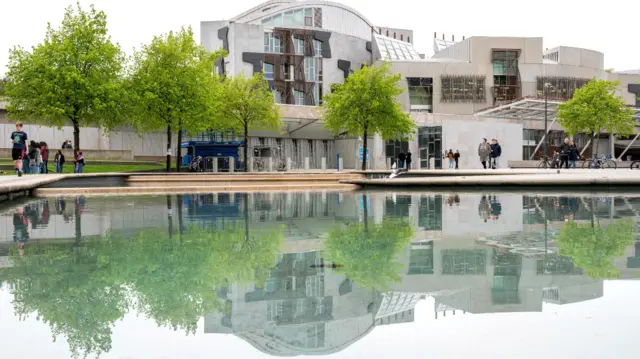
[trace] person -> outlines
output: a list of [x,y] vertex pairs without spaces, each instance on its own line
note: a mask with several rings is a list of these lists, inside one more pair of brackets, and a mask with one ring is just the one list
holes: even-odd
[[489,200],[488,200],[486,195],[482,195],[478,208],[478,213],[483,222],[483,223],[487,223],[488,219],[490,218],[491,208]]
[[24,249],[25,243],[27,243],[29,238],[28,227],[28,220],[23,211],[23,209],[18,209],[13,216],[13,224],[14,228],[13,235],[13,240],[16,245],[19,249],[20,255],[24,255]]
[[493,199],[490,199],[491,217],[492,220],[496,220],[500,217],[502,209],[501,203],[500,203],[495,195],[494,194]]
[[41,173],[46,174],[48,173],[47,164],[48,166],[49,152],[48,145],[44,142],[40,142],[40,147],[42,158],[42,166]]
[[452,149],[450,149],[447,154],[447,156],[449,160],[449,168],[451,169],[455,168],[455,162],[454,155]]
[[63,166],[65,162],[65,157],[61,150],[58,150],[55,156],[54,161],[56,165],[56,173],[63,173]]
[[63,149],[71,149],[73,148],[71,140],[67,140],[67,142],[66,140],[64,145],[63,143]]
[[574,167],[572,168],[576,169],[576,162],[580,157],[580,152],[576,145],[574,141],[570,141],[569,150],[569,167]]
[[83,168],[85,164],[85,160],[83,155],[82,152],[78,152],[78,154],[75,161],[75,173],[81,173],[83,172]]
[[401,151],[399,155],[398,156],[398,163],[399,169],[403,169],[405,164],[406,156],[404,152],[405,151]]
[[563,143],[559,148],[560,159],[560,163],[559,168],[563,168],[563,164],[568,170],[569,166],[569,154],[570,150],[569,139],[565,138]]
[[560,168],[561,166],[560,154],[558,151],[554,151],[554,156],[553,154],[552,159],[551,168]]
[[12,149],[12,159],[18,175],[20,178],[23,174],[23,168],[24,160],[25,156],[28,151],[27,134],[22,130],[23,126],[22,123],[17,122],[15,128],[16,126],[16,131],[12,132],[11,136],[11,140],[13,144]]
[[42,158],[38,144],[32,140],[30,144],[30,149],[28,153],[29,167],[29,174],[36,174],[40,173],[40,169]]
[[405,157],[407,170],[410,169],[411,169],[412,159],[412,155],[410,151],[411,150],[408,150]]
[[478,148],[478,155],[482,164],[484,169],[487,169],[487,162],[490,161],[489,157],[491,153],[491,147],[485,138],[484,137]]
[[491,156],[490,154],[491,160],[491,168],[493,169],[497,169],[499,164],[499,159],[501,155],[501,147],[497,140],[498,139],[492,139],[491,148]]
[[455,154],[454,152],[455,168],[455,169],[459,169],[459,161],[460,155],[459,150],[456,150]]

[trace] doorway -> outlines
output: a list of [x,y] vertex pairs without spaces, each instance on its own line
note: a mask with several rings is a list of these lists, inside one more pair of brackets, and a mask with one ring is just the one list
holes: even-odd
[[434,162],[433,169],[442,169],[442,126],[419,127],[419,138],[420,168],[425,169],[431,169],[431,159],[434,159],[433,164]]

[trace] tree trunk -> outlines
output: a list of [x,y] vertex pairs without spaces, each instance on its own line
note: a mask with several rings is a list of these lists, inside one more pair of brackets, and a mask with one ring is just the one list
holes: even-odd
[[178,130],[177,146],[176,157],[176,164],[177,172],[180,172],[181,166],[181,153],[182,133],[182,127],[181,122],[180,122]]
[[361,196],[363,203],[363,220],[365,232],[368,232],[368,209],[367,196],[364,192]]
[[244,127],[244,152],[243,156],[244,164],[244,172],[248,172],[249,167],[248,160],[248,123],[245,122]]
[[184,225],[183,220],[183,214],[184,196],[182,195],[177,195],[176,197],[177,201],[176,206],[177,206],[178,218],[179,232],[178,230],[181,246],[183,241],[182,237]]
[[244,193],[243,195],[244,201],[244,210],[245,230],[245,243],[249,241],[249,214],[248,197],[248,193]]
[[171,168],[171,150],[172,140],[171,125],[168,125],[167,130],[167,144],[166,165],[166,172],[170,172]]
[[72,120],[74,132],[73,134],[74,136],[74,161],[76,157],[77,158],[78,153],[80,150],[80,129],[79,124],[77,120]]
[[600,133],[599,132],[595,134],[595,135],[592,142],[592,158],[595,158],[597,155],[597,146]]
[[367,144],[368,146],[367,139],[367,126],[364,127],[363,140],[363,148],[362,161],[361,170],[364,171],[366,170],[367,158]]
[[171,238],[173,233],[173,228],[172,209],[172,200],[170,195],[167,195],[166,198],[167,208],[168,222],[168,226],[169,238]]

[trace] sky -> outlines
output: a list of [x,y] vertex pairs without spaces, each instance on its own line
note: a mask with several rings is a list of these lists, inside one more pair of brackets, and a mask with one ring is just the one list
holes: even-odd
[[[358,10],[377,26],[414,29],[414,45],[419,52],[429,55],[433,52],[433,33],[446,34],[447,40],[454,34],[458,40],[463,36],[520,36],[543,37],[545,48],[551,48],[559,45],[582,47],[605,53],[605,67],[617,70],[640,69],[640,49],[637,45],[637,24],[640,2],[632,0],[610,0],[605,3],[592,3],[576,0],[532,0],[528,1],[496,0],[473,1],[468,0],[428,1],[404,0],[383,1],[359,0],[337,0]],[[130,54],[134,48],[150,41],[152,37],[185,26],[192,26],[199,41],[199,22],[204,21],[228,19],[262,2],[258,0],[183,0],[177,1],[155,0],[78,0],[85,8],[92,4],[107,13],[109,30],[113,40],[121,45],[123,50]],[[76,0],[0,0],[0,75],[5,74],[9,49],[16,45],[31,47],[43,41],[48,21],[57,27],[62,19],[65,7],[76,4]]]

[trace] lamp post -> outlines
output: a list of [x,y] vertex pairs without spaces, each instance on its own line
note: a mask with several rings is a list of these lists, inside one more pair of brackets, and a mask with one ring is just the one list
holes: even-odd
[[551,86],[551,84],[549,83],[545,83],[543,87],[544,95],[544,130],[545,130],[544,137],[544,152],[543,159],[546,161],[548,157],[548,90]]

